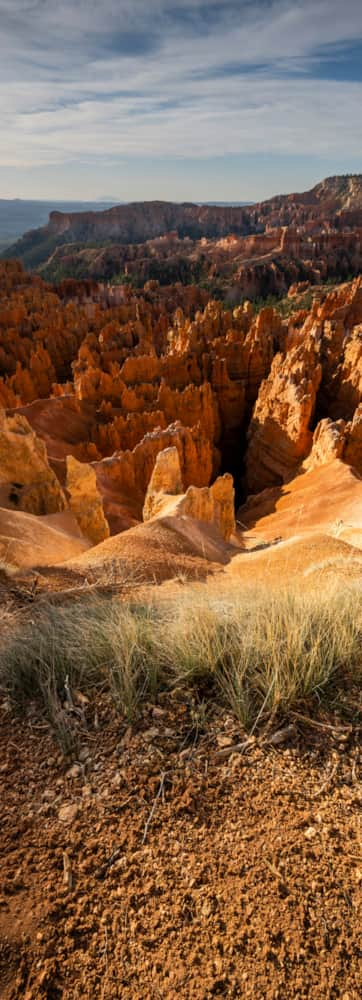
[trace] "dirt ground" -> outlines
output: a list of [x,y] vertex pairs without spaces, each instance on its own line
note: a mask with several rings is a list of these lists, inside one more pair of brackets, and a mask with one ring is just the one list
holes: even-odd
[[35,705],[31,705],[26,718],[14,718],[6,702],[1,705],[0,764],[1,803],[0,836],[1,872],[0,899],[0,995],[3,1000],[160,1000],[204,1000],[219,996],[249,1000],[358,1000],[361,972],[358,949],[362,870],[358,833],[358,736],[346,717],[320,714],[316,722],[295,716],[286,729],[247,741],[234,719],[216,706],[196,703],[177,690],[172,698],[145,707],[138,724],[130,728],[102,696],[85,710],[86,726],[77,730],[78,743],[72,756],[65,757]]

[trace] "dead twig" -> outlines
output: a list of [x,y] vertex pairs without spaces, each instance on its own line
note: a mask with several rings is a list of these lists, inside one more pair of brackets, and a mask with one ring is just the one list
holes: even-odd
[[164,786],[166,777],[168,772],[162,772],[158,790],[156,795],[149,815],[144,828],[143,838],[142,843],[144,844],[147,838],[148,832],[150,826],[160,798],[162,796],[164,802]]
[[335,733],[342,732],[351,732],[351,726],[333,725],[332,724],[319,722],[301,714],[293,711],[289,713],[292,717],[314,728],[325,730],[330,730]]
[[287,884],[285,879],[281,872],[276,868],[273,863],[271,863],[268,859],[264,858],[264,862],[273,875],[277,878],[278,882],[287,890]]
[[228,746],[217,751],[212,755],[217,759],[221,759],[226,758],[235,753],[242,753],[246,750],[256,745],[254,739],[247,739],[246,741]]
[[66,887],[70,890],[72,888],[73,880],[72,874],[71,863],[69,855],[66,849],[63,853],[63,882]]
[[328,786],[333,780],[338,768],[338,760],[331,769],[327,777],[320,787],[313,793],[312,798],[318,797]]
[[111,866],[117,861],[120,856],[123,848],[119,847],[114,850],[112,854],[95,873],[95,877],[100,880],[104,878],[108,871]]
[[280,745],[284,743],[292,737],[296,735],[296,726],[292,723],[279,730],[275,731],[271,736],[267,736],[261,740],[261,745],[266,744],[272,746],[276,746]]

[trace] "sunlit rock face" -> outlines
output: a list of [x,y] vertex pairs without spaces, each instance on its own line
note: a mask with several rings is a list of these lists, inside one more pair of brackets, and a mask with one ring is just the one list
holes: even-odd
[[357,408],[354,414],[353,419],[347,427],[347,441],[343,457],[345,461],[356,469],[362,477],[362,403]]
[[[217,521],[224,539],[234,534],[232,489],[240,504],[248,495],[281,485],[300,473],[339,459],[361,470],[362,326],[362,283],[361,278],[331,290],[321,289],[309,308],[297,308],[285,317],[270,305],[257,311],[248,300],[233,309],[209,298],[203,289],[179,286],[162,287],[154,280],[142,289],[123,288],[121,297],[94,283],[72,282],[56,291],[39,278],[28,275],[16,261],[0,263],[0,399],[7,408],[3,418],[2,484],[1,502],[37,514],[60,511],[69,503],[84,536],[94,542],[126,530],[154,514],[152,497],[182,498],[183,510],[198,511],[202,520]],[[162,488],[150,487],[151,476],[160,476]],[[10,483],[20,486],[9,501]],[[174,459],[157,457],[171,449]]]
[[333,422],[330,418],[325,418],[318,423],[313,435],[313,442],[311,450],[304,464],[305,469],[312,469],[320,465],[328,464],[330,462],[342,458],[344,452],[346,441],[346,425],[345,421],[341,420]]
[[269,376],[260,389],[248,433],[248,445],[246,461],[248,489],[250,493],[256,493],[269,486],[286,481],[310,450],[313,438],[310,426],[314,413],[317,393],[321,380],[322,371],[319,359],[320,351],[318,340],[311,336],[307,340],[295,347],[285,356],[278,354],[274,359]]
[[66,503],[63,491],[54,473],[49,465],[45,444],[34,432],[25,417],[20,414],[7,417],[4,410],[0,410],[0,484],[1,506],[11,507],[37,515],[55,513],[65,509]]
[[[248,432],[248,445],[246,455],[246,481],[248,492],[253,493],[285,481],[296,472],[302,461],[307,468],[341,457],[351,464],[360,464],[358,441],[360,420],[359,411],[362,395],[362,281],[358,279],[348,285],[342,286],[327,296],[322,304],[316,301],[300,327],[291,321],[282,352],[274,358],[269,375],[260,388]],[[323,415],[322,419],[316,424],[316,417]]]
[[67,478],[66,483],[70,509],[75,517],[83,535],[93,543],[97,544],[110,536],[109,526],[104,515],[102,499],[97,486],[96,472],[90,464],[78,462],[71,454],[67,459]]
[[229,540],[235,530],[234,495],[233,478],[228,474],[217,478],[211,487],[197,487],[190,485],[184,494],[179,455],[176,447],[166,449],[158,454],[149,484],[143,509],[143,520],[147,521],[159,517],[188,517],[211,525],[218,530],[225,540]]
[[176,496],[180,496],[184,491],[181,473],[179,454],[177,448],[174,446],[165,449],[158,454],[147,490],[143,511],[143,518],[145,522],[160,513],[165,497]]

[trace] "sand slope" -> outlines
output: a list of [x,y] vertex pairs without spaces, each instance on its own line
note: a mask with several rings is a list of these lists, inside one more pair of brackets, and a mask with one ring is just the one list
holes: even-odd
[[314,531],[349,540],[352,531],[355,545],[359,542],[362,548],[362,479],[354,469],[339,460],[335,460],[310,472],[298,476],[284,486],[264,491],[238,510],[238,522],[246,547],[252,547],[262,541],[271,541],[278,537],[284,539]]
[[53,565],[80,554],[89,548],[89,543],[82,537],[75,519],[72,514],[68,512],[43,516],[36,516],[23,512],[0,508],[0,558],[11,565],[22,568],[29,568],[39,565]]
[[67,562],[67,566],[79,570],[111,571],[131,573],[141,581],[157,582],[184,574],[188,577],[204,578],[206,574],[226,563],[232,551],[232,547],[226,544],[215,528],[187,517],[165,517],[134,527],[103,542],[76,558],[72,558]]
[[352,469],[338,460],[297,478],[277,491],[267,491],[239,513],[246,530],[239,530],[235,545],[226,544],[215,527],[176,513],[139,525],[109,539],[67,563],[78,570],[106,570],[115,564],[135,573],[141,581],[158,582],[183,575],[202,578],[218,567],[218,580],[221,584],[220,572],[224,567],[225,583],[238,580],[248,582],[286,583],[289,578],[307,578],[315,575],[334,572],[360,574],[362,569],[362,480]]

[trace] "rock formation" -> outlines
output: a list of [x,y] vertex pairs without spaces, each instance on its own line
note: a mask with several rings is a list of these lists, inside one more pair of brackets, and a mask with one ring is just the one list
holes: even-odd
[[345,430],[346,426],[345,421],[341,420],[334,422],[328,417],[322,420],[318,423],[313,435],[313,441],[311,450],[303,465],[303,469],[312,469],[318,466],[326,464],[337,459],[342,458],[345,446]]
[[158,453],[147,491],[143,508],[143,520],[146,521],[158,515],[164,501],[165,497],[181,495],[184,491],[181,473],[179,454],[177,448],[174,446],[165,449]]
[[248,445],[246,457],[246,476],[248,492],[257,493],[267,487],[287,481],[310,451],[313,439],[311,424],[314,414],[317,394],[320,384],[322,372],[320,361],[320,345],[317,338],[310,335],[307,341],[300,343],[284,356],[279,353],[274,359],[269,376],[262,384],[254,409],[248,433]]
[[212,525],[218,529],[225,540],[229,540],[235,531],[234,494],[233,480],[230,474],[219,477],[210,488],[206,487],[200,488],[190,485],[184,494],[183,490],[179,454],[176,447],[166,449],[158,454],[146,495],[143,511],[144,522],[159,517],[188,517]]
[[[270,249],[269,231],[275,228],[293,227],[294,231],[307,227],[314,233],[321,218],[333,224],[339,215],[342,221],[361,225],[362,193],[362,180],[361,175],[328,178],[307,192],[275,197],[258,204],[231,207],[193,204],[189,203],[177,204],[159,201],[134,203],[114,207],[101,212],[51,213],[48,225],[38,230],[28,233],[11,248],[7,256],[19,256],[26,262],[28,255],[36,249],[37,261],[43,261],[61,244],[73,255],[68,243],[110,242],[136,245],[148,240],[158,241],[158,257],[161,258],[166,239],[172,247],[178,238],[214,239],[219,241],[219,251],[227,253],[233,246],[236,236],[254,236],[248,245],[248,253],[252,255],[259,236],[260,250],[264,253]],[[158,274],[149,274],[154,279]]]
[[[142,289],[114,288],[74,281],[52,289],[38,277],[27,275],[16,261],[0,263],[0,399],[7,408],[6,441],[13,427],[11,466],[3,463],[1,503],[38,513],[63,509],[66,503],[62,487],[67,487],[71,506],[84,533],[92,542],[139,524],[152,475],[167,475],[160,453],[177,450],[181,475],[178,484],[166,483],[163,494],[188,516],[220,523],[223,537],[230,537],[234,529],[230,482],[219,473],[232,475],[239,503],[249,494],[280,486],[298,473],[338,460],[351,464],[357,473],[361,468],[360,442],[362,382],[362,279],[335,288],[321,287],[308,308],[299,294],[289,300],[286,315],[269,306],[258,310],[248,301],[232,309],[208,298],[206,291],[179,285],[164,287],[153,281]],[[234,236],[219,250],[225,253],[240,240]],[[30,458],[41,447],[43,473],[39,473],[39,459]],[[148,517],[152,508],[149,492],[145,510]],[[26,447],[19,464],[19,441]],[[151,492],[156,498],[162,491],[156,486]]]
[[7,417],[4,410],[0,410],[0,485],[1,505],[38,515],[55,513],[64,510],[66,506],[65,498],[60,485],[48,462],[45,444],[34,432],[25,417],[19,414]]
[[362,477],[362,402],[357,408],[354,414],[352,422],[347,427],[347,443],[343,455],[344,461],[354,467]]
[[222,476],[219,476],[211,486],[209,491],[214,501],[218,525],[221,533],[226,540],[229,540],[234,533],[236,528],[235,517],[235,493],[233,479],[230,474],[226,473]]
[[102,499],[98,490],[95,470],[88,464],[79,462],[70,454],[67,458],[67,476],[66,485],[70,509],[74,515],[83,535],[95,545],[109,537],[109,526],[104,515]]
[[[352,455],[357,462],[358,444],[354,447],[353,440],[358,441],[359,427],[358,414],[355,425],[351,422],[362,397],[362,284],[360,278],[348,285],[344,285],[333,291],[321,303],[317,298],[308,314],[301,313],[301,324],[291,321],[282,353],[275,357],[268,378],[261,386],[248,433],[248,445],[246,457],[246,479],[248,491],[254,493],[267,487],[286,481],[297,469],[302,461],[307,469],[339,457],[352,464]],[[316,414],[323,417],[313,429]]]
[[[92,316],[97,281],[107,282],[122,275],[125,281],[145,286],[150,293],[159,282],[164,285],[206,283],[215,297],[221,297],[230,305],[235,305],[246,297],[254,299],[286,295],[290,287],[301,289],[331,278],[342,279],[362,271],[362,176],[330,177],[308,192],[277,197],[256,205],[235,207],[152,202],[117,206],[104,212],[52,213],[48,225],[37,231],[28,233],[8,251],[33,266],[35,258],[47,279],[57,282],[56,289],[61,298],[69,303],[77,297]],[[119,306],[127,302],[127,286],[118,285],[110,290],[104,285],[103,294],[108,306]],[[77,283],[73,277],[75,273],[82,277]]]

